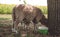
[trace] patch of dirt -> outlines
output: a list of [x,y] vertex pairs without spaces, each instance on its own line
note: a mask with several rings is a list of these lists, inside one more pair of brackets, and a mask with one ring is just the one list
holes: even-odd
[[12,20],[0,20],[0,24],[11,25],[12,25]]

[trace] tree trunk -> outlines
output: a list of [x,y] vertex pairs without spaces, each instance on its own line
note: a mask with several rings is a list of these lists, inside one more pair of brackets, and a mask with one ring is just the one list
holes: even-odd
[[48,19],[49,25],[48,23],[49,33],[52,35],[59,35],[60,33],[60,0],[47,0],[48,2]]

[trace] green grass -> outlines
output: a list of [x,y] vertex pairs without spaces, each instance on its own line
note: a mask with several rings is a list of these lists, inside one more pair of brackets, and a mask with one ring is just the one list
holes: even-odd
[[8,20],[12,18],[10,18],[0,18],[0,20]]

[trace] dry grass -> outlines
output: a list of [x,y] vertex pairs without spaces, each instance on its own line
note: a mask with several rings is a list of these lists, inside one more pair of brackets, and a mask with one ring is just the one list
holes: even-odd
[[11,16],[13,15],[9,14],[0,14],[0,18],[13,18]]
[[0,14],[0,24],[8,25],[12,25],[12,19],[11,14]]

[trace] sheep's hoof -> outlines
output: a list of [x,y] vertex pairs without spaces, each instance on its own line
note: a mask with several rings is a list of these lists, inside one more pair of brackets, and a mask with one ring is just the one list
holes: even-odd
[[14,28],[12,28],[12,32],[17,34],[19,32]]

